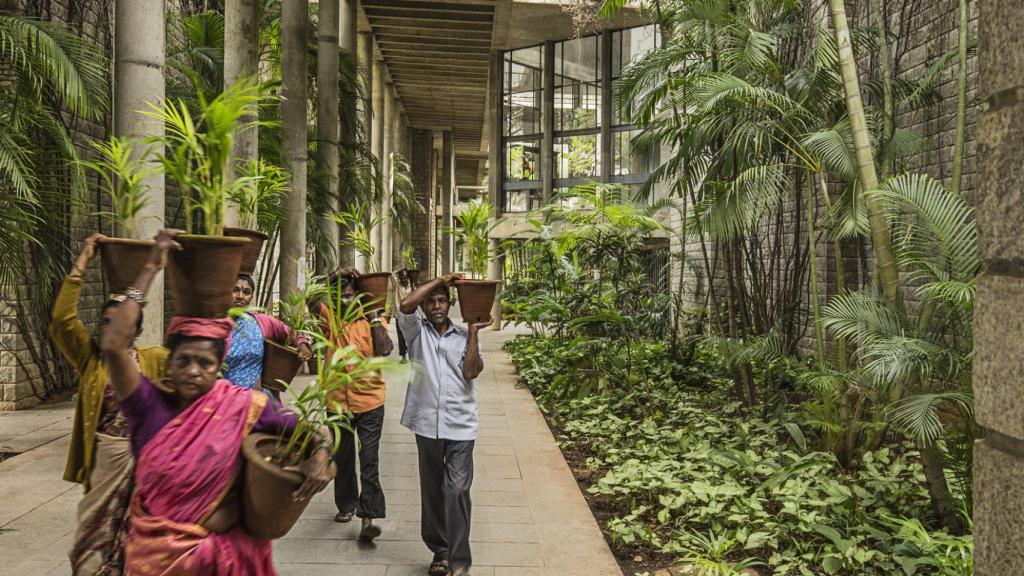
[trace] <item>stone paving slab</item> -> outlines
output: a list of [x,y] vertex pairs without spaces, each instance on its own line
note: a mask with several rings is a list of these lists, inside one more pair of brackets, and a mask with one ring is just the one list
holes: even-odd
[[[480,404],[480,435],[476,444],[471,539],[474,558],[473,576],[622,576],[619,569],[542,416],[528,391],[516,387],[512,364],[499,347],[511,333],[487,331],[482,336],[487,368],[478,380]],[[387,500],[387,518],[379,521],[384,533],[373,546],[357,542],[358,520],[345,524],[335,523],[332,487],[317,495],[291,533],[274,544],[275,565],[280,576],[424,576],[431,555],[420,539],[419,481],[414,437],[399,424],[410,367],[397,366],[386,374],[389,390],[381,449],[382,482]],[[74,528],[75,506],[80,496],[80,487],[61,480],[70,426],[71,404],[67,403],[0,415],[0,446],[24,447],[27,451],[0,464],[0,531],[0,556],[0,575],[65,576],[70,573],[66,558]]]

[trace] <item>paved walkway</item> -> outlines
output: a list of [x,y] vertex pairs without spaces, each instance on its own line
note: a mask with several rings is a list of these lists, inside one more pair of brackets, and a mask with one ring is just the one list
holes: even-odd
[[[515,387],[512,365],[500,347],[511,332],[485,332],[482,337],[487,367],[479,379],[480,433],[475,452],[472,540],[476,576],[620,576],[620,572],[539,410],[528,392]],[[275,563],[281,576],[408,576],[425,574],[430,554],[419,538],[419,495],[414,437],[398,424],[409,368],[404,366],[388,373],[389,393],[381,459],[382,481],[387,499],[388,518],[380,522],[384,533],[374,546],[357,544],[358,521],[346,525],[336,524],[331,486],[315,498],[295,528],[283,539],[275,542]],[[70,573],[65,558],[74,528],[74,511],[81,489],[60,479],[70,426],[70,405],[66,403],[23,412],[0,414],[0,452],[30,450],[0,464],[0,532],[0,564],[0,574],[26,576]]]

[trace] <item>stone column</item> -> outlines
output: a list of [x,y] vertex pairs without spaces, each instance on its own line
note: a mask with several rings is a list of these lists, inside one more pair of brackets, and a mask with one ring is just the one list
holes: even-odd
[[442,177],[441,182],[441,203],[442,213],[441,226],[437,233],[442,235],[441,243],[442,247],[441,264],[442,270],[436,271],[438,275],[452,272],[454,264],[453,256],[454,244],[453,239],[448,231],[452,224],[453,219],[452,206],[452,198],[454,187],[454,143],[451,131],[444,131],[443,136],[441,162]]
[[339,0],[323,0],[319,2],[317,67],[318,95],[316,115],[317,121],[316,171],[325,188],[327,212],[321,215],[319,226],[323,235],[323,244],[315,257],[317,274],[324,275],[337,268],[339,245],[339,226],[328,215],[340,210],[339,185],[339,140],[340,136],[339,113],[339,58],[338,54],[339,8]]
[[[364,96],[361,106],[362,111],[361,118],[363,125],[363,133],[371,152],[375,149],[372,139],[374,109],[372,109],[375,72],[375,67],[373,59],[373,35],[369,32],[359,32],[357,40],[358,62],[363,75],[363,92]],[[361,253],[356,252],[354,256],[356,269],[363,271],[367,270],[369,263]]]
[[[357,28],[357,0],[341,0],[341,9],[339,17],[338,45],[340,49],[350,56],[349,62],[358,63]],[[352,244],[347,238],[349,230],[348,226],[339,225],[339,262],[341,266],[353,266],[355,262],[355,252]],[[346,212],[351,210],[355,199],[351,189],[346,187],[339,189],[341,209]],[[341,142],[349,149],[348,144],[356,142],[355,126],[346,128],[342,127],[339,136]],[[346,93],[347,101],[342,103],[344,109],[350,111],[357,110],[363,106]],[[351,162],[350,153],[340,153],[343,162]]]
[[[164,135],[164,122],[138,112],[147,109],[146,102],[158,104],[165,96],[164,64],[165,60],[165,0],[120,0],[115,3],[114,134],[140,140]],[[143,208],[133,224],[138,238],[151,239],[164,225],[166,200],[164,175],[161,169],[145,178],[144,184],[148,189],[149,204]],[[157,345],[163,341],[164,276],[160,274],[154,278],[149,291],[149,303],[145,311],[143,331],[140,342],[147,345]],[[151,148],[147,160],[149,165],[157,166],[156,155],[163,149]]]
[[381,226],[380,253],[380,271],[390,271],[392,266],[393,224],[391,213],[393,194],[393,168],[392,155],[396,150],[395,139],[396,102],[392,83],[386,83],[383,111],[383,164],[385,176],[384,185],[384,195],[381,210],[382,221]]
[[[229,87],[243,79],[256,77],[258,71],[259,49],[259,2],[255,0],[225,0],[224,9],[224,88]],[[229,161],[234,169],[230,173],[233,180],[238,166],[258,158],[258,127],[253,127],[237,135],[231,157]],[[237,226],[241,224],[237,205],[229,200],[225,215],[225,226]],[[247,121],[256,120],[250,117]]]
[[491,258],[488,265],[487,279],[494,280],[499,282],[498,294],[496,296],[491,312],[492,321],[491,328],[497,330],[501,330],[501,315],[500,294],[502,286],[500,283],[503,278],[503,263],[498,254],[498,239],[490,238],[488,248]]
[[1024,328],[1024,239],[1020,232],[1024,224],[1024,155],[1020,154],[1024,132],[1024,3],[1001,0],[981,0],[978,37],[980,42],[978,97],[986,103],[985,110],[978,115],[978,153],[980,173],[977,203],[978,250],[985,267],[977,280],[974,326],[975,352],[973,379],[977,422],[986,429],[986,438],[976,444],[974,452],[974,566],[977,576],[1006,576],[1024,571],[1024,464],[1024,340],[1019,336]]
[[[384,134],[385,78],[383,60],[375,60],[373,68],[372,101],[373,118],[371,134],[372,151],[379,164],[382,186],[387,184],[383,136]],[[371,229],[370,240],[374,251],[373,262],[366,267],[379,269],[381,246],[381,231],[379,223]],[[379,203],[372,203],[371,217],[375,219],[380,216]]]
[[416,265],[421,271],[421,276],[425,279],[430,277],[431,260],[430,231],[434,224],[433,183],[433,134],[431,130],[413,128],[411,134],[409,163],[411,170],[413,183],[420,200],[420,204],[424,210],[424,214],[412,223],[412,246],[415,251]]
[[282,153],[287,169],[291,172],[290,192],[284,201],[280,254],[280,274],[279,285],[282,298],[295,291],[305,267],[307,176],[307,122],[306,111],[308,75],[307,60],[308,0],[282,0],[282,85],[283,99],[281,104],[282,138]]

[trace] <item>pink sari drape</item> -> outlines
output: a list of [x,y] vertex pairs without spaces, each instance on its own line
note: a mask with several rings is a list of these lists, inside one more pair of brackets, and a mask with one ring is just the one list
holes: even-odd
[[220,380],[212,389],[159,431],[140,453],[136,467],[136,492],[132,503],[131,526],[126,547],[125,567],[128,575],[165,576],[273,576],[270,541],[255,540],[239,526],[223,534],[212,533],[200,526],[218,507],[235,482],[242,464],[240,453],[242,441],[256,423],[267,400],[267,395],[232,386],[227,380]]

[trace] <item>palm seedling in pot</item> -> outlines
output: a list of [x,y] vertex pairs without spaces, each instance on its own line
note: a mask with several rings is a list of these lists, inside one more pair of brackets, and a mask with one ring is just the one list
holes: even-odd
[[237,205],[240,219],[240,227],[224,227],[225,236],[250,238],[250,242],[244,253],[240,272],[250,276],[254,275],[259,261],[262,248],[276,227],[276,215],[272,213],[278,208],[282,197],[288,193],[288,174],[278,167],[260,160],[250,160],[239,167],[242,183],[238,186],[232,186],[229,191],[230,200]]
[[241,132],[255,127],[260,97],[260,85],[250,80],[242,80],[208,101],[201,92],[196,116],[183,101],[163,101],[158,105],[150,103],[145,114],[164,122],[165,135],[151,139],[165,147],[158,157],[167,175],[182,187],[187,234],[176,237],[184,249],[173,254],[168,269],[170,285],[176,314],[197,317],[224,317],[231,306],[233,282],[238,275],[249,238],[224,236],[224,216],[227,202],[234,190],[252,185],[256,177],[244,176],[229,180],[229,160],[236,136]]
[[[283,537],[301,516],[309,501],[294,501],[290,495],[303,483],[301,475],[283,469],[301,461],[318,446],[313,445],[316,432],[329,428],[335,440],[331,453],[337,450],[341,430],[350,429],[347,413],[331,405],[331,392],[358,386],[360,382],[379,374],[390,362],[378,357],[365,358],[352,346],[336,349],[328,337],[318,331],[308,331],[315,341],[313,347],[316,352],[318,380],[300,390],[292,389],[293,407],[298,416],[298,424],[293,432],[279,435],[253,434],[246,438],[243,447],[246,469],[243,487],[243,517],[247,531],[259,538],[272,539]],[[338,334],[364,314],[364,309],[358,302],[344,303],[337,294],[323,299],[320,315],[327,334]]]
[[117,236],[103,239],[99,243],[103,269],[111,292],[123,292],[137,277],[148,258],[153,241],[136,239],[139,216],[148,203],[146,177],[158,170],[157,166],[147,166],[143,159],[145,152],[137,154],[133,141],[123,137],[112,137],[108,140],[90,142],[94,152],[93,159],[79,161],[85,168],[97,174],[103,182],[103,189],[110,202],[110,210],[96,214],[111,225]]

